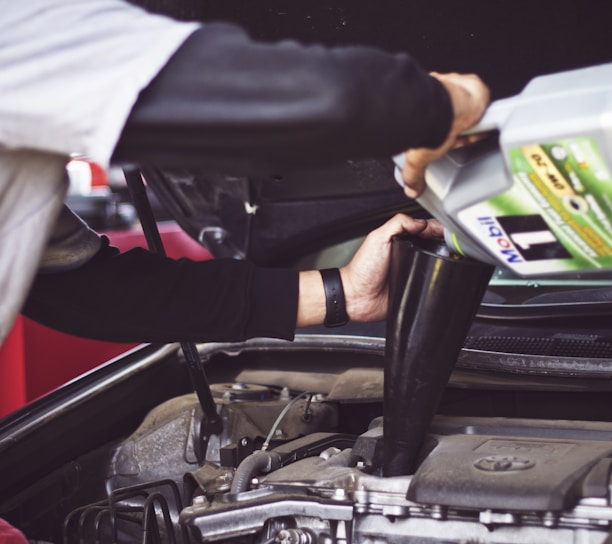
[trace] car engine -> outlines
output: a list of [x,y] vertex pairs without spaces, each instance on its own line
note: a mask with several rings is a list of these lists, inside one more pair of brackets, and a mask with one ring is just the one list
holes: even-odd
[[[247,360],[242,370],[229,381],[217,381],[202,391],[171,398],[154,408],[132,434],[107,450],[104,472],[105,499],[71,510],[64,522],[64,541],[220,542],[266,544],[500,543],[609,543],[612,518],[610,475],[612,468],[612,422],[539,419],[536,409],[528,417],[494,417],[495,393],[474,401],[474,389],[483,388],[482,376],[463,376],[469,383],[466,396],[472,412],[462,407],[461,395],[445,398],[468,330],[492,271],[491,267],[450,257],[440,243],[394,238],[390,274],[390,308],[386,338],[307,337],[289,344],[252,341],[244,346],[206,344],[197,354],[197,368],[206,368],[214,358],[229,366],[233,356]],[[274,346],[292,362],[289,366],[269,365]]]
[[[300,544],[331,543],[608,543],[612,517],[609,482],[612,463],[612,423],[437,414],[419,451],[418,468],[413,475],[382,477],[383,451],[382,401],[384,372],[373,364],[380,355],[382,339],[347,338],[334,340],[357,359],[356,366],[337,374],[326,374],[313,362],[313,372],[303,372],[299,368],[242,370],[237,381],[210,385],[224,429],[220,434],[203,434],[201,407],[194,393],[173,397],[152,410],[132,434],[109,449],[104,458],[106,498],[74,509],[64,520],[64,542],[212,542]],[[321,360],[319,337],[297,339],[290,349]],[[236,357],[235,347],[213,345],[204,347],[203,359]],[[456,412],[462,394],[444,399],[441,412]],[[242,355],[252,350],[270,355],[270,342],[250,342]],[[469,380],[469,373],[452,379],[451,386],[461,391],[462,380]],[[295,383],[309,379],[309,391],[296,388]]]

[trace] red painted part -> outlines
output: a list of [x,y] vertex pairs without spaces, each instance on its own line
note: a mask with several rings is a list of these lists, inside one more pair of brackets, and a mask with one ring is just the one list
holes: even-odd
[[0,518],[0,544],[28,544],[28,540],[26,539],[24,535],[21,531],[14,527],[4,520]]
[[12,330],[6,339],[0,352],[0,416],[9,413],[23,405],[27,401],[26,390],[26,383],[24,359],[23,323],[19,317]]
[[[20,316],[13,330],[0,351],[0,417],[43,395],[85,372],[134,347],[137,344],[112,343],[85,339],[58,332]],[[210,253],[191,238],[173,222],[159,224],[161,236],[168,256],[174,258],[187,257],[196,260],[207,260],[211,258]],[[111,243],[123,251],[137,246],[146,247],[142,230],[138,227],[104,233],[109,236]]]
[[[158,226],[167,255],[172,258],[188,257],[194,260],[207,260],[211,258],[210,253],[188,235],[174,222],[161,222]],[[140,227],[134,227],[130,228],[113,231],[105,231],[102,233],[107,235],[113,245],[124,251],[134,247],[147,247],[142,231]]]
[[26,400],[31,401],[53,390],[83,373],[123,353],[138,344],[115,343],[86,339],[66,334],[46,327],[22,316],[23,328],[24,367],[26,379]]
[[89,163],[92,177],[91,182],[92,187],[108,186],[108,181],[107,176],[105,170],[100,167],[97,163]]

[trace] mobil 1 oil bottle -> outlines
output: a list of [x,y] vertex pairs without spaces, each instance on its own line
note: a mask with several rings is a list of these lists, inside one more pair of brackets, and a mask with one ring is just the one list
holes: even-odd
[[[446,243],[455,252],[503,267],[522,277],[584,273],[612,268],[612,63],[534,78],[518,95],[493,102],[480,123],[471,132],[488,132],[487,136],[476,145],[454,150],[429,166],[426,173],[427,189],[417,201],[444,225]],[[403,155],[394,158],[399,168],[403,162]],[[401,183],[401,174],[396,171],[396,176]]]

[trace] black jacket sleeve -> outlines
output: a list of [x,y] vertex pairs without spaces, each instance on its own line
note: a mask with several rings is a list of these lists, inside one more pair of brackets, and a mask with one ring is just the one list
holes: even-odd
[[[259,168],[318,165],[338,160],[383,157],[417,146],[435,147],[446,138],[452,119],[452,109],[446,89],[407,55],[394,55],[366,47],[329,48],[286,42],[275,44],[255,43],[234,25],[209,24],[192,34],[140,96],[124,128],[114,154],[113,161],[151,163],[161,167],[213,166],[228,172],[250,173]],[[138,249],[121,254],[106,245],[89,264],[70,272],[38,276],[23,313],[60,330],[82,336],[117,341],[236,341],[255,336],[292,338],[297,314],[298,275],[295,271],[262,269],[245,262],[224,260],[198,263],[186,260],[174,261]]]
[[446,138],[452,119],[452,108],[447,91],[407,54],[391,54],[369,47],[328,48],[316,45],[305,46],[289,41],[272,44],[254,42],[239,28],[226,24],[206,24],[188,39],[140,96],[127,121],[114,154],[114,161],[152,162],[161,167],[213,166],[227,172],[242,167],[247,173],[256,168],[319,165],[336,160],[387,157],[411,147],[436,147]]
[[105,240],[103,247],[88,264],[71,271],[38,275],[23,309],[23,315],[61,331],[84,337],[117,342],[238,341],[253,337],[272,337],[292,340],[296,324],[298,292],[298,271],[260,268],[245,261],[226,259],[199,262],[186,259],[175,260],[154,254],[140,248],[121,253]]

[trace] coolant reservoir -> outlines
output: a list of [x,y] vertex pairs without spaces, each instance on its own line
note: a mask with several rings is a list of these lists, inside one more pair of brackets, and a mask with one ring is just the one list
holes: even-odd
[[[612,268],[612,63],[540,77],[532,80],[519,95],[491,103],[481,123],[471,132],[492,132],[488,138],[474,146],[452,151],[429,166],[426,173],[427,189],[417,201],[444,224],[446,243],[456,252],[509,269],[522,277],[594,271]],[[396,175],[400,184],[403,155],[394,158],[398,167]]]

